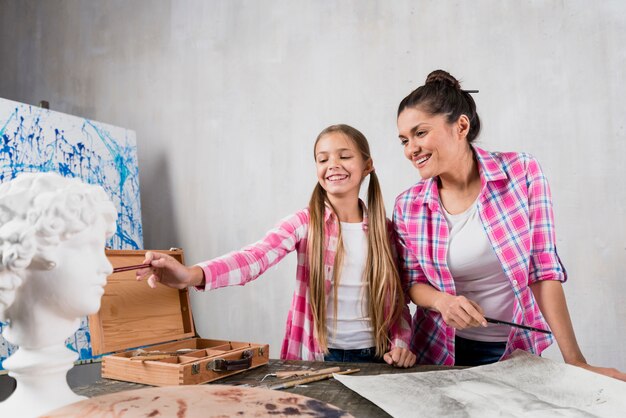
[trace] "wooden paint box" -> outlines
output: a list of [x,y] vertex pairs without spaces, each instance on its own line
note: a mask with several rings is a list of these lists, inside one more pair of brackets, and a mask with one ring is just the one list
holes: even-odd
[[[188,290],[179,290],[160,285],[155,289],[150,288],[145,281],[138,282],[135,278],[135,270],[113,273],[108,277],[99,312],[88,317],[94,355],[113,353],[102,358],[102,377],[106,378],[157,386],[201,384],[267,364],[269,360],[269,345],[198,338],[195,331]],[[107,250],[106,254],[114,268],[142,264],[146,251],[120,250]],[[182,250],[162,251],[184,263]],[[138,351],[147,357],[139,356]]]

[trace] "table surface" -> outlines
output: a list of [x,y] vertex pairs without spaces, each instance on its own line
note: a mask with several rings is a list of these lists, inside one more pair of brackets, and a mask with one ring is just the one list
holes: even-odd
[[[335,366],[340,366],[342,370],[354,368],[361,369],[356,375],[371,375],[395,373],[420,372],[451,369],[453,367],[433,366],[417,366],[407,369],[394,368],[383,363],[351,363],[317,362],[285,360],[278,360],[270,359],[269,364],[220,379],[211,383],[222,384],[249,384],[253,386],[260,383],[265,376],[278,371],[291,370],[322,369]],[[284,390],[286,392],[294,393],[316,399],[333,405],[357,417],[390,417],[387,413],[368,400],[349,389],[334,379],[327,379]],[[145,385],[101,378],[95,382],[88,385],[75,387],[73,390],[80,395],[91,397],[128,390],[150,387]],[[274,383],[283,381],[269,375],[262,383]]]

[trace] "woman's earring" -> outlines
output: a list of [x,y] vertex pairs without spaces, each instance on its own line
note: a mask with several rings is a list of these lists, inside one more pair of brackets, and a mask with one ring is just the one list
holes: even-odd
[[56,263],[53,261],[48,261],[47,263],[46,261],[45,269],[47,270],[51,270],[55,268],[56,267]]

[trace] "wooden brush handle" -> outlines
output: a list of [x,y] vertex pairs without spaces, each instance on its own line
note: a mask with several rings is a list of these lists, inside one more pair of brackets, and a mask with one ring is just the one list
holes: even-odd
[[[299,385],[313,382],[330,378],[332,379],[333,373],[324,373],[326,374],[321,374],[306,376],[305,377],[282,383],[271,386],[268,388],[277,390],[291,388]],[[336,372],[336,374],[350,374],[355,373],[360,371],[360,369],[348,369],[348,370]]]
[[313,370],[304,370],[286,371],[282,371],[276,372],[276,377],[283,379],[291,377],[302,376],[310,376],[314,375],[332,373],[341,371],[339,367],[332,367],[330,368],[322,369],[317,371]]
[[152,355],[144,355],[132,357],[130,357],[131,362],[132,361],[140,361],[142,362],[150,360],[160,360],[173,357],[176,355],[170,354],[154,354]]

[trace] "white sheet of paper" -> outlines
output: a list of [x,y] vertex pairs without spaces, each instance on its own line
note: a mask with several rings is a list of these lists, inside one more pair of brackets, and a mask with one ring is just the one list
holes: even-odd
[[546,359],[518,350],[508,360],[484,366],[464,369],[398,374],[388,374],[368,376],[334,375],[335,379],[360,395],[366,398],[394,417],[606,417],[626,417],[626,383],[576,367]]

